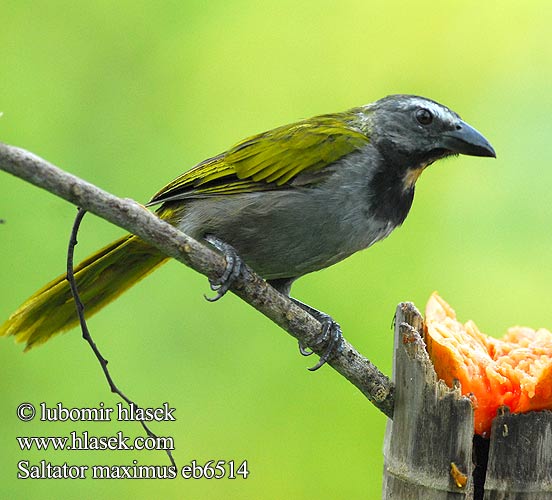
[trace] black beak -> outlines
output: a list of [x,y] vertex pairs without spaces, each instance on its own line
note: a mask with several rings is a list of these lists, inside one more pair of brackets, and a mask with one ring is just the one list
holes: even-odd
[[495,151],[485,137],[474,128],[463,121],[459,120],[456,125],[456,129],[452,131],[443,134],[443,147],[455,153],[474,156],[491,157],[496,157]]

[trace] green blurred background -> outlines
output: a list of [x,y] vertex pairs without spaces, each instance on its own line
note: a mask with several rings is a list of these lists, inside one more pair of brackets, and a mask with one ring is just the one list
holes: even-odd
[[[418,93],[444,103],[485,134],[498,152],[498,160],[462,157],[438,163],[422,175],[413,208],[404,226],[382,243],[331,268],[304,278],[293,287],[295,296],[333,315],[341,324],[347,339],[389,375],[392,355],[391,321],[397,302],[412,299],[421,309],[435,288],[454,306],[462,319],[474,318],[484,332],[500,334],[513,324],[552,327],[549,299],[550,279],[552,152],[551,102],[552,58],[550,31],[552,8],[549,2],[499,2],[291,1],[79,2],[2,0],[0,18],[0,140],[28,149],[111,192],[143,202],[167,182],[202,159],[217,154],[245,136],[319,113],[339,111],[394,93]],[[16,461],[82,464],[168,464],[164,452],[19,452],[15,436],[65,435],[74,430],[97,435],[141,435],[138,423],[21,423],[14,411],[22,401],[80,407],[115,406],[98,364],[76,330],[26,354],[10,338],[0,341],[1,422],[0,489],[4,498],[106,498],[131,496],[138,498],[378,498],[381,490],[383,436],[386,420],[355,388],[329,368],[310,374],[292,339],[231,293],[217,304],[206,303],[207,279],[172,261],[90,321],[91,329],[121,387],[143,406],[172,405],[179,420],[152,425],[154,432],[175,437],[177,464],[214,459],[249,461],[248,480],[40,481],[16,480]],[[7,174],[0,174],[1,260],[0,318],[4,320],[29,294],[62,271],[74,207]],[[81,258],[121,234],[120,230],[92,216],[85,218],[77,252]]]

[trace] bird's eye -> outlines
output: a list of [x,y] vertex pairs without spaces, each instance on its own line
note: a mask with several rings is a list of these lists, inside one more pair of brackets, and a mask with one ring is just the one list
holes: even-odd
[[421,108],[417,110],[416,114],[416,118],[418,122],[422,125],[428,125],[432,123],[433,119],[433,115],[429,110],[424,108]]

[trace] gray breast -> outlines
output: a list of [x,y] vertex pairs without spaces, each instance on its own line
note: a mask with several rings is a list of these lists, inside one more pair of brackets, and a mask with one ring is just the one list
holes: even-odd
[[364,153],[351,155],[332,166],[330,174],[325,181],[313,186],[302,186],[280,190],[197,199],[188,201],[179,229],[199,239],[210,232],[234,247],[245,261],[257,272],[266,279],[295,277],[327,267],[387,236],[394,228],[390,222],[380,220],[370,213],[370,201],[367,191],[373,170]]

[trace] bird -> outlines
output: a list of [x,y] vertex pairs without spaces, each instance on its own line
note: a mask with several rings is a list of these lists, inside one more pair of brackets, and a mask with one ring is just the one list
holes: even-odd
[[[342,112],[320,115],[275,128],[242,140],[224,152],[203,161],[179,176],[156,193],[146,206],[157,206],[156,215],[192,237],[212,246],[226,256],[228,265],[223,279],[211,283],[217,299],[225,293],[244,262],[281,293],[290,296],[293,282],[307,274],[326,268],[383,239],[404,222],[412,205],[416,182],[425,168],[440,159],[458,155],[496,157],[495,151],[485,137],[449,108],[433,100],[415,95],[397,94]],[[75,267],[74,276],[88,318],[170,258],[137,236],[128,234],[101,249]],[[17,342],[25,342],[27,350],[76,325],[78,320],[69,285],[65,273],[44,286],[22,304],[0,328],[0,336],[14,335]],[[321,340],[328,346],[314,370],[329,360],[341,333],[339,325],[328,315],[293,298],[295,302],[322,322]],[[301,352],[306,355],[313,352],[301,347]]]

